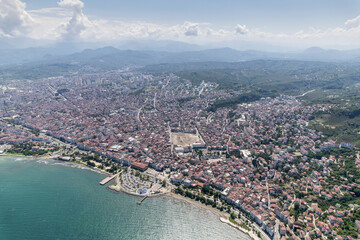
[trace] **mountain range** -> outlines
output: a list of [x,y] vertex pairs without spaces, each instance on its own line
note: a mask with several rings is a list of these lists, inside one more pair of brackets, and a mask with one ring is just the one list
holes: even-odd
[[254,50],[248,50],[242,51],[229,48],[204,49],[200,46],[181,42],[169,41],[148,41],[144,42],[138,41],[130,41],[119,43],[117,47],[104,47],[92,49],[81,49],[81,44],[60,44],[48,48],[0,49],[0,66],[5,66],[32,63],[44,64],[45,63],[62,63],[99,65],[104,66],[110,65],[110,69],[115,65],[119,66],[130,65],[144,65],[166,63],[205,62],[235,62],[264,59],[267,60],[298,60],[313,61],[336,62],[353,61],[360,62],[360,49],[348,50],[342,50],[324,49],[316,47],[308,48],[303,51],[293,52],[270,52]]

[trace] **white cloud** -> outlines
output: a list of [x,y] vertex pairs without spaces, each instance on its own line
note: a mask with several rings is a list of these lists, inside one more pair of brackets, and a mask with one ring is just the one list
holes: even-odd
[[166,40],[175,40],[198,44],[207,43],[233,42],[242,41],[264,43],[275,45],[309,46],[316,45],[325,47],[329,47],[339,45],[351,47],[360,47],[360,16],[347,20],[344,24],[328,29],[320,29],[310,28],[306,30],[299,30],[294,33],[276,33],[254,28],[249,28],[243,24],[239,24],[235,26],[219,26],[209,23],[197,23],[186,21],[183,23],[173,25],[165,24],[157,24],[139,21],[125,21],[102,19],[95,16],[87,16],[83,13],[84,3],[80,0],[63,0],[58,3],[59,7],[38,9],[26,11],[26,4],[18,0],[0,0],[0,37],[27,37],[32,39],[54,41],[70,41],[77,40],[93,42],[114,42],[120,40],[147,39]]
[[27,5],[19,0],[0,0],[0,30],[2,34],[8,37],[23,35],[25,33],[30,30],[33,20],[29,13],[25,9]]
[[81,12],[83,7],[84,7],[84,3],[80,0],[61,0],[59,3],[58,1],[58,5],[62,7],[65,7],[73,9],[78,12]]
[[62,36],[65,40],[71,40],[76,39],[80,37],[83,31],[90,27],[92,25],[86,15],[84,15],[82,10],[84,6],[83,2],[79,0],[63,0],[59,2],[58,1],[58,5],[62,7],[70,9],[72,12],[72,16],[68,23],[64,26],[65,31]]
[[184,34],[186,36],[198,36],[199,32],[199,24],[190,22],[186,22],[183,24]]
[[219,38],[225,38],[232,35],[232,32],[224,29],[220,29],[216,30],[210,27],[209,26],[206,30],[206,32],[208,37]]
[[347,20],[345,23],[345,24],[348,29],[353,28],[360,27],[360,15],[352,19]]
[[237,24],[235,28],[236,33],[239,34],[244,35],[248,33],[249,33],[249,31],[246,26],[247,25],[243,25]]
[[52,8],[44,8],[33,10],[29,10],[28,13],[34,17],[32,18],[40,18],[43,16],[51,17],[56,18],[64,17],[69,18],[72,16],[72,12],[65,8],[54,7]]
[[139,39],[143,39],[147,38],[154,39],[161,38],[167,31],[168,27],[161,25],[154,24],[145,22],[132,22],[114,21],[110,21],[102,19],[98,20],[91,20],[91,26],[86,29],[81,35],[82,39],[87,39],[91,41],[109,41]]

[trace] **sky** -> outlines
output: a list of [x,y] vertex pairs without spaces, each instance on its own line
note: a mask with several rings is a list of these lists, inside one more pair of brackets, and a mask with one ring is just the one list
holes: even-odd
[[0,0],[0,40],[12,41],[18,43],[26,42],[35,45],[42,45],[65,42],[81,42],[111,44],[126,40],[170,40],[208,46],[231,47],[241,49],[252,48],[283,49],[298,49],[316,46],[324,48],[347,49],[360,48],[360,0],[254,0],[250,1],[230,0],[82,0]]

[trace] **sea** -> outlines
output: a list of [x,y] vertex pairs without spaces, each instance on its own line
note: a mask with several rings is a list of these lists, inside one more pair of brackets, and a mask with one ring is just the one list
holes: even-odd
[[111,191],[106,187],[97,183],[107,176],[84,167],[72,163],[50,160],[13,156],[0,156],[0,240],[20,240],[87,239],[105,240],[109,239],[143,240],[174,239],[178,240],[195,239],[208,239],[215,240],[234,239],[251,240],[247,235],[220,221],[218,215],[202,208],[188,203],[184,201],[165,196],[146,199],[141,205],[137,205],[138,197]]

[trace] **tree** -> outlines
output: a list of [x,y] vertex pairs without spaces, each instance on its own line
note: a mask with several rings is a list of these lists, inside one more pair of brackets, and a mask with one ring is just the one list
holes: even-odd
[[183,189],[182,189],[179,187],[178,186],[175,190],[175,193],[179,194],[184,195],[184,193]]
[[112,173],[117,171],[117,167],[113,165],[109,171]]
[[89,161],[87,161],[87,165],[91,167],[95,167],[95,164],[93,162]]
[[200,150],[196,149],[195,152],[198,156],[199,158],[200,161],[202,159],[200,158],[204,155],[203,154],[202,150]]
[[258,166],[257,161],[258,160],[254,159],[253,158],[252,163],[254,166],[255,167],[257,167]]

